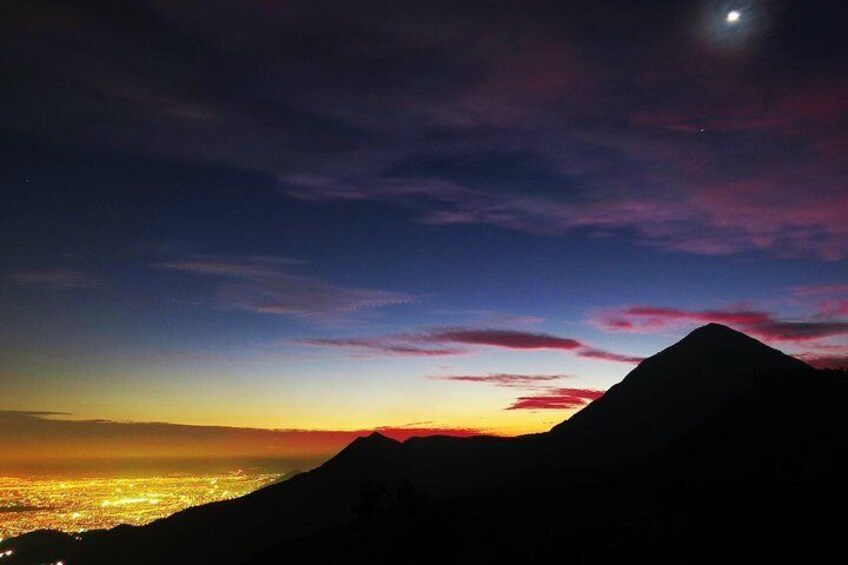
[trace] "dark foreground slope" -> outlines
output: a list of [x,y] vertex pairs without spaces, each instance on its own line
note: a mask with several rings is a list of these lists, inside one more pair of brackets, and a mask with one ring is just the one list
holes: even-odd
[[800,369],[762,374],[748,391],[740,394],[714,417],[689,431],[639,469],[583,472],[565,469],[536,469],[500,487],[438,503],[400,504],[342,527],[326,531],[268,550],[250,563],[281,563],[301,559],[313,563],[461,563],[673,563],[833,563],[833,555],[841,555],[848,503],[845,481],[848,471],[848,373]]
[[[124,527],[90,537],[73,548],[67,561],[74,563],[114,563],[119,556],[121,563],[241,563],[271,545],[293,540],[310,533],[349,523],[358,517],[370,515],[384,504],[383,499],[393,496],[414,479],[416,488],[434,496],[451,496],[469,483],[466,477],[479,476],[488,461],[494,468],[505,468],[495,461],[502,459],[508,462],[510,440],[481,437],[458,442],[450,438],[438,438],[428,441],[400,443],[375,433],[368,437],[359,438],[322,467],[238,499],[192,508],[144,527]],[[426,465],[427,461],[445,462],[452,461],[452,465]]]
[[[679,343],[642,363],[603,398],[549,433],[517,438],[417,438],[401,444],[377,434],[357,440],[320,468],[239,499],[191,509],[142,528],[118,528],[52,549],[54,557],[71,564],[130,563],[277,563],[299,558],[314,563],[337,563],[355,558],[384,563],[544,562],[566,558],[578,563],[636,562],[655,563],[741,562],[757,555],[772,555],[779,563],[796,556],[813,557],[834,539],[829,533],[845,525],[846,432],[848,428],[848,392],[844,373],[817,371],[727,327],[709,325],[694,332]],[[38,562],[19,552],[8,563]]]

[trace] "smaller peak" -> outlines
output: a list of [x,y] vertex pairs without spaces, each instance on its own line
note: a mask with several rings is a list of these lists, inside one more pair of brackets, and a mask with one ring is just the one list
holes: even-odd
[[328,469],[338,469],[343,468],[349,471],[356,469],[371,469],[382,465],[392,467],[391,461],[395,460],[399,454],[402,443],[377,432],[374,432],[366,436],[357,437],[334,457],[325,463],[321,468]]
[[398,441],[388,437],[378,432],[375,431],[366,436],[360,436],[356,438],[346,447],[344,451],[347,451],[355,447],[357,450],[393,446],[401,444]]
[[377,431],[373,431],[372,433],[367,436],[363,436],[357,439],[362,439],[370,442],[385,443],[400,443],[395,440],[388,437],[389,436],[384,435]]

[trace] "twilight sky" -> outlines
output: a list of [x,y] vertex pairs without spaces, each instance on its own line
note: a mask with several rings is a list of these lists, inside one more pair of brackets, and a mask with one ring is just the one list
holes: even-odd
[[723,322],[818,365],[848,365],[848,40],[843,1],[430,1],[26,2],[12,2],[0,26],[4,198],[0,213],[0,420],[32,430],[61,419],[77,430],[129,421],[192,424],[204,434],[219,427],[352,431],[382,427],[510,434],[547,429],[599,395],[637,363],[704,322]]

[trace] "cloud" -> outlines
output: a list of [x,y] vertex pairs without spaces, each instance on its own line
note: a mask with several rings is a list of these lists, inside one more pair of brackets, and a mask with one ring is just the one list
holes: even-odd
[[221,308],[267,314],[285,315],[305,318],[316,317],[333,317],[357,311],[412,302],[415,298],[409,295],[396,292],[358,288],[329,283],[293,272],[297,262],[280,258],[263,256],[243,258],[197,256],[185,259],[156,263],[155,268],[202,276],[217,281],[216,294],[217,305]]
[[848,316],[848,299],[843,299],[843,300],[828,302],[824,302],[820,304],[821,314],[825,316],[838,316],[836,317]]
[[38,287],[56,290],[83,289],[95,288],[101,286],[101,282],[85,271],[77,269],[60,269],[30,270],[13,272],[6,276],[7,280],[17,285]]
[[795,355],[800,359],[817,368],[848,368],[848,344],[844,343],[835,344],[833,343],[815,343],[810,346],[809,350]]
[[[771,21],[770,34],[751,34],[730,49],[726,34],[715,33],[720,11],[703,13],[683,3],[660,11],[609,0],[548,3],[531,1],[499,6],[498,10],[440,2],[415,5],[365,3],[359,11],[340,1],[315,4],[304,0],[281,3],[251,2],[223,3],[210,8],[175,2],[128,6],[135,17],[93,11],[83,5],[13,7],[7,16],[12,32],[1,39],[18,80],[6,87],[0,116],[6,129],[45,139],[199,163],[219,162],[279,179],[281,192],[315,202],[375,201],[408,210],[413,219],[435,225],[486,224],[529,233],[615,235],[665,251],[701,254],[753,252],[836,260],[848,257],[848,195],[845,191],[848,105],[843,67],[844,38],[827,26],[844,19],[840,2],[797,4],[790,20],[777,7],[756,21]],[[621,37],[639,57],[621,57]],[[146,33],[137,33],[139,17],[146,22]]]
[[848,316],[848,285],[838,285],[826,285],[804,286],[796,287],[792,289],[793,297],[805,303],[814,301],[820,317],[825,318],[836,318]]
[[327,458],[355,439],[375,431],[401,441],[414,436],[441,435],[463,436],[479,435],[486,430],[431,425],[385,426],[372,429],[349,430],[269,429],[187,425],[156,422],[118,422],[106,420],[71,420],[63,418],[61,413],[42,412],[0,411],[0,419],[4,432],[0,437],[0,450],[6,463],[26,461],[58,461],[83,457],[95,459],[140,458],[198,458],[243,457]]
[[592,389],[562,388],[552,388],[542,394],[530,396],[519,397],[507,410],[571,409],[579,408],[604,395],[604,391]]
[[844,348],[844,352],[840,354],[803,353],[796,356],[805,362],[819,369],[848,369],[848,348]]
[[769,312],[743,309],[735,310],[688,310],[676,308],[649,306],[630,306],[603,315],[595,319],[594,323],[604,329],[613,331],[654,332],[677,328],[687,325],[713,322],[732,325],[745,332],[770,341],[802,342],[848,334],[848,322],[839,320],[809,320],[795,321],[779,319]]
[[434,329],[426,332],[393,334],[384,336],[357,338],[306,338],[295,340],[294,343],[308,346],[349,348],[369,353],[395,355],[426,356],[457,355],[468,353],[473,346],[492,347],[511,350],[538,350],[569,351],[579,356],[601,360],[631,363],[639,363],[641,358],[604,351],[586,345],[576,339],[556,336],[550,334],[499,329],[452,327]]
[[581,348],[582,344],[578,341],[570,338],[564,338],[542,333],[536,333],[495,329],[485,329],[449,328],[435,331],[424,336],[425,340],[435,343],[454,343],[472,345],[480,345],[510,349],[537,350],[573,350]]
[[484,375],[454,375],[434,376],[428,377],[433,380],[489,384],[500,387],[517,388],[530,388],[553,381],[570,378],[570,375],[563,374],[534,375],[499,373],[491,373]]
[[545,318],[537,316],[511,314],[499,312],[495,310],[477,309],[462,309],[458,310],[442,309],[434,312],[434,314],[456,316],[462,315],[476,320],[475,324],[484,326],[507,327],[514,327],[519,326],[523,327],[534,326],[541,324],[545,321]]
[[506,410],[570,409],[580,408],[603,395],[604,391],[592,389],[564,388],[548,386],[554,381],[570,378],[570,375],[563,374],[543,375],[503,374],[489,374],[485,375],[457,375],[437,376],[429,377],[434,380],[488,384],[499,387],[540,391],[536,394],[518,397]]
[[848,295],[848,285],[836,284],[830,285],[810,285],[800,286],[792,288],[792,293],[798,296],[828,296],[839,295],[843,296]]
[[470,345],[479,345],[516,350],[557,350],[574,352],[578,356],[602,360],[630,363],[639,363],[642,358],[613,353],[591,347],[575,339],[555,336],[549,334],[508,330],[486,329],[448,328],[430,333],[425,336],[426,341],[441,343],[456,343]]
[[370,338],[306,338],[295,340],[297,344],[319,347],[342,348],[349,348],[384,355],[415,356],[438,356],[459,355],[467,353],[466,349],[451,347],[435,347],[425,344],[420,345],[413,342],[414,337],[403,334]]
[[644,360],[644,357],[638,356],[633,356],[585,347],[578,352],[578,355],[583,357],[601,360],[629,363],[637,364]]

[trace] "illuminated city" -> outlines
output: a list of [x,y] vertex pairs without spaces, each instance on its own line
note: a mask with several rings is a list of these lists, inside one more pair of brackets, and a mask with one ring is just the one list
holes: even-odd
[[41,529],[53,529],[70,533],[113,527],[120,524],[142,525],[192,506],[241,496],[279,479],[277,474],[251,474],[235,472],[202,476],[163,476],[147,478],[92,478],[61,480],[42,478],[0,478],[0,538],[8,538]]

